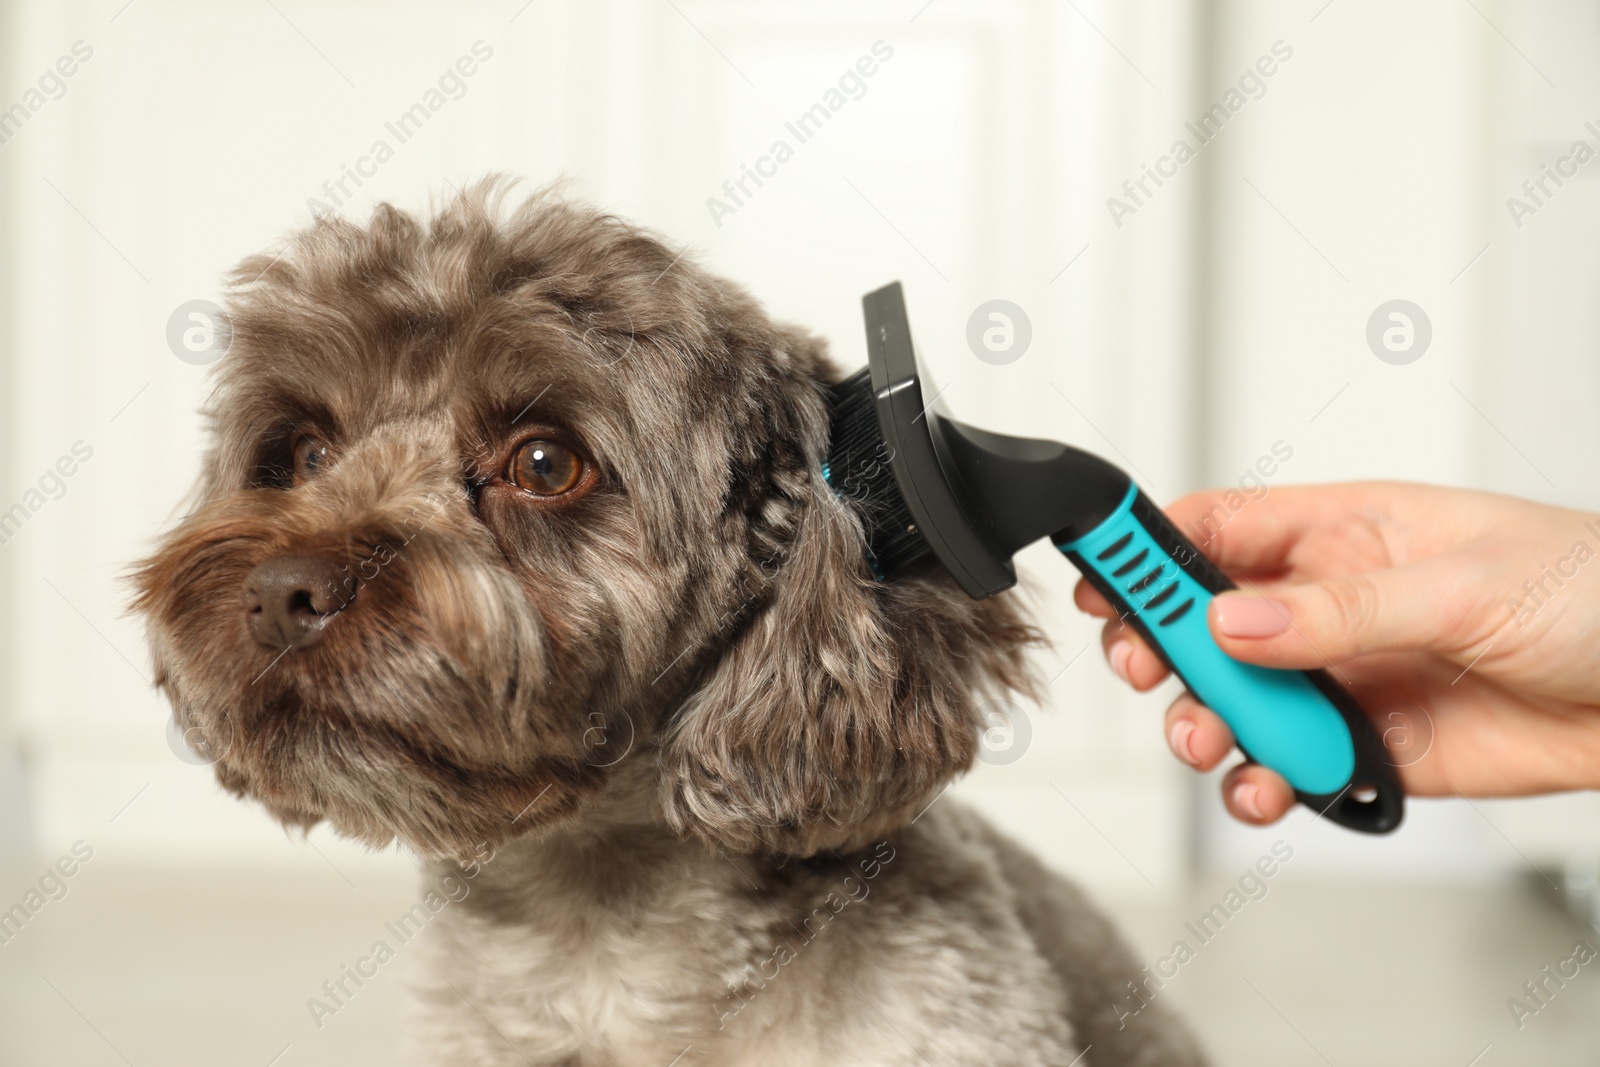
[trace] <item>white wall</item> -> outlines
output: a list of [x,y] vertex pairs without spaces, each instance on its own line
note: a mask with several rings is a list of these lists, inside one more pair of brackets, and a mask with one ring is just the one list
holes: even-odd
[[[1216,85],[1281,36],[1296,50],[1270,92],[1219,139],[1213,159],[1208,296],[1207,481],[1233,481],[1272,440],[1282,437],[1296,449],[1281,477],[1296,481],[1393,478],[1475,486],[1586,508],[1600,502],[1600,430],[1594,417],[1600,364],[1593,297],[1599,260],[1589,239],[1599,204],[1592,179],[1576,181],[1519,232],[1504,205],[1523,179],[1581,135],[1600,148],[1600,138],[1583,130],[1599,46],[1594,9],[1583,4],[1425,3],[1318,3],[1221,2],[1217,10]],[[1342,875],[1489,877],[1558,861],[1573,845],[1600,837],[1600,802],[1587,794],[1533,802],[1414,801],[1402,832],[1381,841],[1364,840],[1296,814],[1308,844],[1304,871]],[[1432,320],[1433,344],[1417,362],[1397,367],[1373,357],[1363,333],[1375,307],[1398,297],[1417,303]],[[1259,854],[1263,833],[1234,825],[1211,804],[1206,849],[1219,865],[1240,864]]]
[[[381,198],[413,208],[487,170],[570,183],[570,191],[651,225],[791,318],[828,335],[842,363],[861,363],[859,295],[895,277],[905,281],[919,343],[956,414],[1001,430],[1063,438],[1129,465],[1161,500],[1204,483],[1231,483],[1279,438],[1296,449],[1282,480],[1403,477],[1488,486],[1576,504],[1596,499],[1594,266],[1581,226],[1597,208],[1587,176],[1520,231],[1510,228],[1502,201],[1555,145],[1580,134],[1596,35],[1579,5],[1448,4],[1189,3],[730,0],[216,4],[14,2],[0,107],[81,38],[95,54],[1,151],[6,314],[0,509],[81,439],[95,455],[0,553],[0,722],[26,760],[25,797],[0,745],[7,838],[26,825],[43,852],[84,835],[124,858],[222,863],[324,863],[170,752],[138,627],[123,615],[119,574],[173,518],[197,467],[204,371],[174,358],[164,339],[167,316],[184,300],[215,297],[225,268],[309,219],[307,204],[479,39],[494,58],[343,207],[360,218]],[[1054,699],[1030,716],[1033,744],[1017,763],[983,766],[959,789],[1059,864],[1108,892],[1168,890],[1182,880],[1194,842],[1222,866],[1260,853],[1255,833],[1223,823],[1210,785],[1200,789],[1165,755],[1158,728],[1167,697],[1129,695],[1100,661],[1095,627],[1070,610],[1071,573],[1048,548],[1022,558],[1057,647],[1040,659]],[[1411,832],[1383,843],[1317,827],[1304,870],[1477,876],[1564,851],[1576,833],[1551,803],[1490,810],[1509,839],[1464,805],[1417,805]],[[1295,54],[1203,153],[1118,227],[1105,204],[1279,38]],[[880,39],[895,51],[853,100],[746,204],[717,224],[705,204]],[[1435,323],[1433,350],[1410,367],[1380,364],[1361,338],[1371,308],[1395,296],[1420,302]],[[966,350],[965,320],[982,300],[1017,302],[1033,320],[1033,348],[1015,364],[991,367]],[[1485,14],[1562,88],[1553,91],[1485,19]],[[342,866],[361,859],[318,835],[317,845]]]
[[[478,39],[495,51],[477,75],[342,208],[360,218],[381,198],[413,208],[487,170],[524,175],[531,186],[565,176],[571,191],[655,227],[714,269],[744,282],[781,314],[825,333],[843,364],[862,363],[859,296],[895,277],[905,281],[920,343],[955,412],[989,426],[1125,449],[1166,494],[1193,478],[1186,443],[1193,431],[1186,296],[1191,190],[1172,194],[1162,222],[1139,233],[1109,231],[1099,198],[1120,173],[1109,161],[1184,98],[1193,67],[1186,22],[1105,4],[971,3],[616,3],[398,4],[246,5],[19,4],[10,67],[27,75],[84,39],[95,53],[54,100],[5,147],[18,316],[10,322],[4,500],[10,502],[80,438],[95,455],[0,553],[8,603],[26,620],[5,646],[8,714],[25,753],[38,847],[93,833],[126,856],[215,862],[321,862],[169,752],[138,626],[123,615],[120,573],[170,521],[196,471],[205,372],[174,357],[163,336],[168,315],[183,300],[216,297],[221,271],[309,218],[307,202],[386,134],[384,127]],[[961,789],[1061,864],[1106,887],[1175,885],[1187,861],[1185,778],[1160,749],[1159,707],[1116,686],[1092,648],[1096,628],[1064,607],[1072,575],[1043,548],[1026,558],[1060,649],[1041,657],[1054,705],[1030,715],[1035,738],[1022,761],[985,768]],[[894,52],[839,113],[734,214],[716,221],[706,204],[881,39]],[[1032,350],[1009,367],[979,362],[963,341],[968,313],[993,296],[1023,305],[1034,325]],[[1094,26],[1138,54],[1156,89],[1109,47]],[[360,860],[318,837],[321,848],[342,865]]]

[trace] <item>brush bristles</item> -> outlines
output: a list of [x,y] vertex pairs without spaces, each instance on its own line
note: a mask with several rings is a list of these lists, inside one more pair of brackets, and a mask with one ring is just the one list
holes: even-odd
[[892,449],[882,436],[868,369],[864,369],[831,387],[831,439],[824,475],[839,497],[851,504],[861,519],[868,538],[868,559],[879,578],[891,578],[929,551],[929,546],[918,531],[897,485],[889,461]]

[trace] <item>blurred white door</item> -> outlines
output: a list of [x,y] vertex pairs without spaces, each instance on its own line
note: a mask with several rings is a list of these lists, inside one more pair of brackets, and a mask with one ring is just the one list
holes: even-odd
[[[1478,487],[1587,509],[1599,504],[1600,327],[1594,297],[1600,266],[1593,237],[1600,200],[1591,166],[1519,226],[1506,202],[1581,138],[1600,151],[1600,136],[1586,127],[1600,74],[1600,16],[1592,5],[1428,2],[1393,4],[1229,0],[1214,7],[1213,93],[1219,93],[1280,39],[1295,50],[1269,89],[1217,138],[1205,224],[1211,253],[1205,283],[1205,478],[1215,484],[1235,483],[1272,441],[1282,439],[1295,449],[1278,480],[1319,481],[1389,478]],[[1412,802],[1407,827],[1385,840],[1367,840],[1297,814],[1289,825],[1305,837],[1296,868],[1339,877],[1376,874],[1428,878],[1528,876],[1531,865],[1555,865],[1575,847],[1600,845],[1600,796],[1590,793],[1535,800]],[[1431,341],[1399,362],[1382,360],[1367,340],[1368,321],[1394,299],[1410,301],[1430,325]],[[1237,870],[1259,853],[1271,835],[1233,825],[1208,799],[1206,849],[1213,862]]]
[[[1192,105],[1197,37],[1189,3],[1147,8],[1100,2],[762,2],[636,0],[481,3],[74,3],[12,3],[3,88],[29,112],[1,147],[8,305],[0,508],[25,499],[64,455],[87,454],[0,548],[6,611],[0,722],[20,753],[32,838],[47,853],[82,835],[123,857],[276,863],[302,853],[257,812],[219,795],[208,771],[175,757],[119,576],[173,518],[197,468],[205,371],[177,357],[167,341],[168,319],[184,301],[216,298],[222,271],[309,218],[313,199],[360,218],[383,198],[414,209],[494,169],[526,177],[530,188],[565,177],[568,191],[649,224],[792,319],[824,333],[846,367],[862,363],[859,296],[894,278],[904,280],[921,349],[957,414],[1001,430],[1065,438],[1130,465],[1158,496],[1173,496],[1196,479],[1193,209],[1205,184],[1189,174],[1123,229],[1109,220],[1104,201]],[[1189,798],[1159,739],[1160,702],[1114,685],[1095,648],[1096,628],[1069,611],[1070,570],[1046,548],[1022,560],[1057,648],[1039,657],[1053,697],[1018,733],[995,732],[990,758],[960,790],[1057,863],[1106,888],[1171,889],[1187,863]],[[966,343],[968,317],[994,298],[1020,306],[1032,330],[1028,350],[986,361]],[[402,144],[389,124],[434,90],[443,102]],[[470,77],[450,74],[462,56],[474,56]]]

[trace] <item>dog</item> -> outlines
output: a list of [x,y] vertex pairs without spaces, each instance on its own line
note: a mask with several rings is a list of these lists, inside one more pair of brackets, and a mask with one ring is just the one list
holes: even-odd
[[636,226],[545,191],[517,201],[508,183],[489,179],[443,202],[424,220],[383,204],[365,226],[331,215],[235,269],[227,297],[229,344],[209,407],[211,442],[193,508],[134,572],[135,608],[147,622],[157,679],[181,728],[213,757],[218,782],[295,829],[321,823],[374,848],[399,842],[422,858],[428,884],[408,1048],[421,1063],[612,1067],[691,1065],[1188,1065],[1202,1062],[1185,1028],[1158,1004],[1126,1010],[1141,973],[1115,931],[1076,889],[942,792],[976,758],[984,694],[1034,690],[1023,653],[1040,638],[1007,594],[975,603],[933,562],[888,584],[870,574],[861,523],[819,473],[830,434],[826,384],[841,377],[816,336],[771,320],[756,301]]

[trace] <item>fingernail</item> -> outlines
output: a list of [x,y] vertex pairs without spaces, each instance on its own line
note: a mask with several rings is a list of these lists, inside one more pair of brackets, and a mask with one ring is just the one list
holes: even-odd
[[1288,606],[1279,601],[1263,596],[1240,593],[1226,593],[1218,596],[1211,602],[1218,628],[1226,637],[1261,638],[1279,635],[1287,630],[1290,624],[1290,612]]
[[1264,818],[1259,803],[1259,786],[1249,782],[1238,785],[1233,792],[1234,806],[1257,820]]
[[1198,766],[1199,761],[1190,747],[1189,742],[1195,728],[1195,723],[1186,719],[1179,719],[1174,723],[1169,732],[1169,743],[1174,753],[1191,766]]
[[1131,678],[1128,672],[1128,662],[1132,653],[1132,647],[1129,641],[1121,640],[1113,645],[1109,654],[1109,663],[1115,673],[1126,682],[1131,683]]

